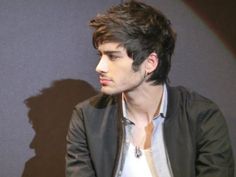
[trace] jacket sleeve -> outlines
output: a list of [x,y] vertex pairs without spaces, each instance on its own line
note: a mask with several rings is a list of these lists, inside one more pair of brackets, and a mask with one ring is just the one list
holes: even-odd
[[76,108],[73,112],[69,127],[68,133],[67,135],[67,139],[66,166],[66,177],[96,177],[91,160],[87,142],[85,129],[84,124],[84,116],[82,111]]
[[204,110],[198,112],[198,117],[197,122],[198,126],[197,137],[197,143],[196,148],[197,152],[196,157],[196,177],[234,177],[234,159],[229,137],[227,126],[224,118],[222,114],[218,108],[213,102],[208,102],[201,104],[201,110]]

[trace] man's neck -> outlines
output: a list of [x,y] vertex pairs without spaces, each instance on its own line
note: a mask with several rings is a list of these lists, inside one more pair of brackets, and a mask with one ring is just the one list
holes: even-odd
[[134,91],[126,92],[123,93],[127,108],[127,112],[129,119],[135,123],[135,124],[139,124],[146,125],[151,122],[153,118],[159,111],[163,93],[163,85],[154,85],[148,84]]

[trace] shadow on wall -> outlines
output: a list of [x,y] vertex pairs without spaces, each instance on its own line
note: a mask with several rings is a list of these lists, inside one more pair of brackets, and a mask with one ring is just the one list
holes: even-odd
[[236,12],[235,10],[236,6],[236,1],[234,0],[229,0],[225,1],[219,0],[210,1],[200,0],[182,0],[195,11],[208,25],[219,37],[233,53],[236,57],[236,31],[235,33],[236,25],[236,20],[231,20],[236,18]]
[[25,104],[29,109],[28,117],[31,124],[35,132],[35,135],[29,147],[35,150],[35,156],[30,159],[26,162],[22,177],[65,177],[65,166],[66,136],[69,123],[73,108],[77,103],[86,99],[96,94],[95,89],[85,81],[79,80],[66,79],[53,82],[51,87],[42,90],[39,95],[33,96],[25,100]]

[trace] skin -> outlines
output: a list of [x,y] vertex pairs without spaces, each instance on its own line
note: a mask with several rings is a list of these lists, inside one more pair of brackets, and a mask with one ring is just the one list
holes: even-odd
[[163,85],[158,85],[154,86],[151,82],[147,82],[151,72],[155,70],[158,65],[158,58],[155,52],[151,53],[148,58],[144,60],[140,67],[138,71],[134,71],[132,68],[133,59],[128,56],[125,48],[118,43],[112,42],[108,42],[98,45],[98,51],[100,56],[100,60],[96,68],[99,75],[99,79],[101,86],[101,92],[111,95],[122,93],[126,102],[128,116],[131,121],[135,123],[133,130],[133,144],[137,145],[143,148],[147,148],[150,147],[151,142],[150,138],[152,133],[153,126],[152,122],[154,115],[158,113],[162,96],[163,90]]

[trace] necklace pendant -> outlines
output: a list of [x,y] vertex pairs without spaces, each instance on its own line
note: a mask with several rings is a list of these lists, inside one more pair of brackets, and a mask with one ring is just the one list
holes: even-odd
[[142,152],[139,147],[135,146],[135,157],[138,158],[142,155]]

